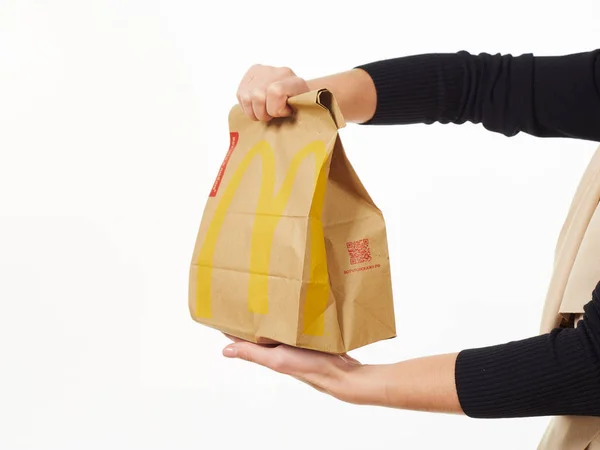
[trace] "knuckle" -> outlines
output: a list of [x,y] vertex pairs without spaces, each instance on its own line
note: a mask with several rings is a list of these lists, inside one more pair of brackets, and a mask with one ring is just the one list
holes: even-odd
[[253,89],[251,93],[252,101],[260,102],[264,102],[266,97],[266,94],[264,90],[260,89]]
[[286,371],[286,366],[287,366],[284,358],[283,358],[279,355],[278,355],[273,358],[273,360],[271,364],[271,369],[277,372],[278,372],[282,373]]
[[284,96],[284,92],[283,87],[280,83],[276,82],[271,84],[270,84],[267,89],[267,94],[270,98],[271,97],[279,98]]
[[291,68],[287,67],[281,67],[277,69],[280,75],[286,77],[295,76],[295,74]]
[[241,93],[240,95],[239,93],[239,98],[242,103],[246,105],[250,103],[251,103],[251,98],[249,94],[247,93]]

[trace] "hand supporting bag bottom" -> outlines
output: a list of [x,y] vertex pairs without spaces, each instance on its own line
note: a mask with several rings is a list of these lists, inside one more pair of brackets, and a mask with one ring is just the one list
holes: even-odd
[[288,101],[295,114],[290,118],[274,119],[267,123],[249,120],[237,104],[229,113],[231,144],[205,206],[191,261],[189,277],[189,312],[196,322],[246,340],[258,343],[279,343],[336,354],[396,336],[395,320],[386,228],[383,216],[363,186],[346,156],[338,132],[346,124],[333,97],[326,89],[300,95]]

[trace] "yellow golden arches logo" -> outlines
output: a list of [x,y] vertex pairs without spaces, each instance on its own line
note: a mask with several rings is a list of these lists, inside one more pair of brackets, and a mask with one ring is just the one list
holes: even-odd
[[260,157],[262,164],[262,177],[259,196],[252,233],[249,268],[248,303],[249,311],[258,314],[268,314],[268,278],[271,248],[276,227],[289,199],[298,170],[304,159],[311,155],[315,158],[315,182],[314,194],[309,215],[310,262],[309,267],[309,279],[306,290],[303,333],[311,335],[322,335],[324,331],[324,315],[330,292],[324,236],[321,218],[327,180],[326,162],[327,158],[327,149],[323,141],[314,141],[296,153],[293,158],[279,191],[275,195],[275,153],[267,141],[260,141],[246,154],[232,176],[216,208],[199,255],[197,268],[196,315],[201,318],[212,318],[212,305],[211,284],[213,260],[217,240],[227,212],[243,177],[254,157]]

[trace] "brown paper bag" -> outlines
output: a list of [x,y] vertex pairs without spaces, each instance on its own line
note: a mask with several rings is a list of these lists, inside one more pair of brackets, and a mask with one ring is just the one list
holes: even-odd
[[267,123],[249,120],[237,104],[229,114],[231,143],[206,204],[192,258],[189,281],[189,310],[194,321],[240,338],[257,343],[282,343],[297,347],[338,354],[378,341],[396,336],[388,247],[384,218],[363,186],[346,157],[338,132],[346,124],[330,91],[321,90],[307,93],[288,100],[294,112],[293,117],[273,120]]

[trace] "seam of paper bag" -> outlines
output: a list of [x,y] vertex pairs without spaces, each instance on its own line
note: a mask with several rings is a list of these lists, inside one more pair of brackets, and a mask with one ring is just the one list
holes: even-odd
[[341,325],[344,322],[340,320],[340,315],[343,314],[341,308],[342,307],[338,308],[338,301],[335,293],[341,293],[343,298],[343,293],[339,290],[334,288],[331,281],[331,276],[329,279],[330,291],[333,298],[334,302],[333,306],[335,307],[335,317],[337,324],[337,326],[342,344],[342,348],[346,351],[347,350],[346,343],[344,339],[344,331]]
[[[300,294],[296,314],[296,322],[297,326],[295,340],[295,344],[298,345],[299,343],[299,338],[303,333],[306,328],[306,324],[304,323],[305,317],[302,310],[306,303],[306,299],[307,291],[302,284],[300,288]],[[311,218],[307,218],[305,238],[304,247],[304,257],[302,261],[301,271],[302,276],[303,278],[306,266],[306,250],[308,246],[308,236],[310,228],[309,222]],[[303,290],[304,292],[304,303],[303,300]],[[311,198],[311,208],[312,206],[312,199]],[[302,317],[302,323],[300,318]]]
[[340,316],[344,315],[340,304],[340,308],[337,308],[338,302],[337,304],[337,300],[336,293],[343,299],[345,295],[343,291],[335,288],[332,284],[330,279],[330,290],[336,302],[336,319],[338,323],[338,328],[340,331],[341,338],[345,349],[346,348],[346,344],[344,340],[344,335],[343,330],[340,324],[342,324],[344,320],[340,320]]
[[[244,212],[233,211],[229,211],[224,215],[242,215],[259,216],[276,217],[298,219],[302,219],[319,220],[323,222],[322,217],[321,219],[315,218],[305,215],[301,216],[289,215],[277,215],[260,213]],[[323,224],[323,228],[327,228],[335,226],[342,225],[360,220],[369,219],[373,215],[367,215],[347,220],[339,221],[327,224]],[[379,214],[376,212],[371,212],[374,214]]]
[[[313,220],[318,220],[323,228],[324,229],[322,218],[322,210],[321,213],[321,217],[315,218],[310,216],[310,212],[312,209],[315,195],[313,190],[313,193],[309,207],[307,219],[307,232],[305,236],[304,248],[305,249],[301,272],[304,276],[307,261],[306,254],[309,253],[309,258],[314,257],[308,252],[309,246],[309,233],[310,227],[308,221]],[[307,329],[307,324],[304,322],[305,318],[303,311],[306,305],[306,291],[304,294],[304,302],[302,302],[302,295],[298,303],[297,318],[298,318],[297,322],[299,327],[296,337],[297,343],[299,336],[303,334],[303,330]],[[335,143],[334,139],[338,139],[337,130],[327,144],[327,148],[331,148],[332,141],[334,141],[332,151],[327,154],[327,157],[319,169],[316,179],[316,183],[318,183],[319,177],[321,172],[327,163],[331,160],[335,147]],[[328,278],[327,282],[331,290],[331,284],[328,270]],[[327,185],[327,180],[329,179],[329,173],[325,182]],[[303,322],[299,321],[302,316]],[[325,201],[323,204],[323,209],[325,206]],[[314,237],[310,236],[310,240]],[[324,241],[322,245],[326,245]],[[315,191],[317,187],[315,184]]]
[[259,216],[287,218],[304,219],[308,218],[310,216],[304,215],[289,215],[283,214],[279,215],[275,214],[270,214],[253,212],[233,211],[228,211],[223,215],[242,215]]
[[235,272],[243,274],[251,274],[269,277],[282,279],[291,281],[295,281],[300,283],[309,284],[307,281],[294,278],[276,275],[257,272],[252,272],[245,270],[236,269],[230,268],[226,268],[214,266],[210,266],[202,264],[192,264],[192,267],[203,267],[214,270],[218,270]]

